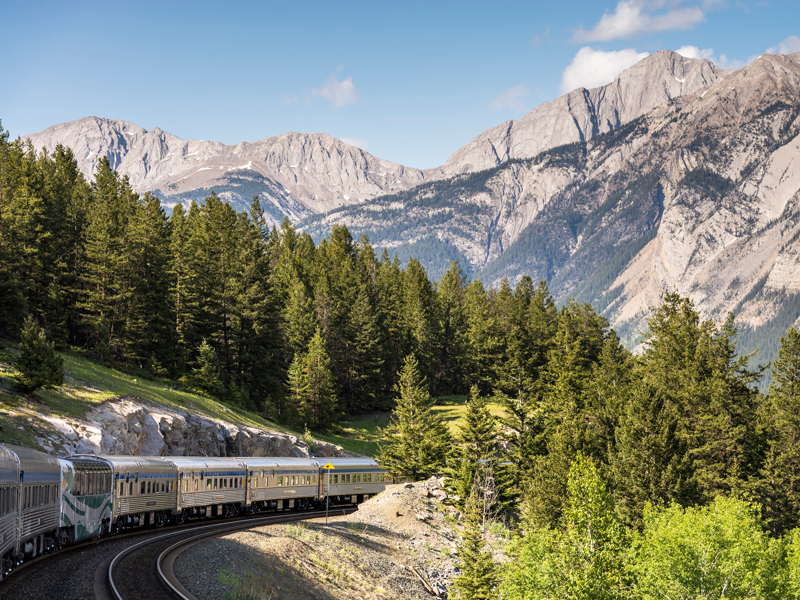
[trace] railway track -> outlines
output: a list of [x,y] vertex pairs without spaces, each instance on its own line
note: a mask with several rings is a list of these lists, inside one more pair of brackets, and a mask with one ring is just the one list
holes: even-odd
[[[143,550],[162,539],[162,553],[165,548],[186,542],[184,549],[191,545],[191,540],[203,538],[266,524],[275,524],[324,516],[324,510],[311,512],[279,513],[239,517],[212,524],[205,520],[178,526],[170,526],[159,529],[145,529],[78,543],[25,562],[6,578],[0,581],[0,600],[33,600],[54,598],[107,600],[130,599],[138,596],[131,595],[124,582],[119,581],[119,574],[125,571],[119,571],[120,558],[116,565],[118,595],[114,594],[109,578],[111,561],[135,548]],[[142,568],[144,579],[161,581],[155,562],[160,554],[152,550],[150,558],[150,569]],[[138,595],[142,598],[191,598],[191,596],[167,595],[168,584],[159,584],[154,596]],[[162,571],[172,582],[176,581],[170,562]],[[355,511],[357,507],[337,508],[334,514],[348,513]],[[147,538],[131,546],[134,538]],[[183,540],[177,544],[174,539],[180,536]],[[142,551],[139,558],[147,558]]]
[[[127,548],[107,560],[98,570],[95,582],[95,600],[146,600],[169,599],[194,600],[194,596],[184,588],[173,571],[174,560],[185,550],[202,540],[241,530],[264,525],[284,523],[321,517],[325,515],[325,510],[299,513],[282,513],[259,517],[252,517],[234,522],[218,523],[196,527],[189,531],[183,530],[170,532],[145,540]],[[348,514],[358,509],[350,506],[343,511]],[[100,581],[100,573],[105,571],[104,581]]]

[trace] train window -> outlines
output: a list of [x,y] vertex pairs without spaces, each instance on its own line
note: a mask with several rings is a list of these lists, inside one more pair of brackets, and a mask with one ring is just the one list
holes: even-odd
[[334,484],[338,484],[339,475],[337,474],[333,474]]
[[140,494],[145,494],[146,490],[146,484],[143,480],[140,484]]
[[131,496],[133,495],[134,491],[134,483],[132,482],[129,483],[129,488],[128,495]]
[[124,483],[122,482],[120,482],[119,487],[119,492],[120,496],[123,496],[124,494]]
[[212,481],[210,478],[206,480],[207,488],[208,489],[210,490],[212,486]]
[[236,478],[234,480],[234,489],[238,489],[239,485],[239,480],[240,479]]
[[280,476],[279,474],[277,484],[278,486],[282,486],[283,484],[283,476]]
[[275,476],[275,471],[273,468],[271,471],[271,476],[275,477],[273,476]]

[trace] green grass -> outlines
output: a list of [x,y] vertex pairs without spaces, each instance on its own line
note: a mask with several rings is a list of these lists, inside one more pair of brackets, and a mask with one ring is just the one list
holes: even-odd
[[75,352],[70,351],[63,353],[65,378],[63,386],[47,390],[39,390],[27,396],[15,392],[13,376],[18,372],[14,369],[16,346],[3,340],[0,356],[0,440],[35,446],[34,433],[36,429],[47,428],[46,424],[36,417],[35,413],[58,416],[65,418],[81,418],[94,407],[106,400],[123,396],[136,396],[146,402],[173,409],[186,411],[228,421],[239,426],[251,426],[275,431],[296,433],[257,414],[234,406],[225,405],[215,400],[203,396],[174,389],[175,383],[169,380],[147,379],[122,372],[100,363],[92,361]]
[[[239,426],[244,425],[303,436],[298,432],[270,421],[258,414],[199,395],[175,389],[175,382],[169,380],[149,379],[123,372],[86,358],[73,351],[63,352],[65,376],[64,386],[49,390],[39,390],[28,396],[16,393],[13,385],[16,345],[0,339],[0,441],[35,447],[35,436],[41,434],[51,426],[37,417],[37,413],[77,419],[84,417],[88,411],[104,401],[123,396],[136,396],[146,402],[228,421]],[[382,429],[389,424],[391,413],[382,412],[352,417],[340,423],[335,432],[325,434],[313,433],[313,437],[342,446],[345,450],[368,456],[376,456]],[[433,412],[443,418],[453,432],[465,411],[467,396],[442,396],[434,399]],[[492,415],[502,415],[502,408],[497,404],[488,404]]]
[[[389,424],[391,413],[387,412],[379,412],[350,418],[340,423],[340,430],[335,434],[317,435],[320,439],[340,445],[350,451],[374,457],[378,450],[378,443],[381,437],[380,430]],[[454,434],[457,430],[458,422],[466,411],[467,396],[443,396],[434,398],[433,412],[444,420]],[[503,415],[503,409],[498,403],[488,403],[489,411],[495,416]]]

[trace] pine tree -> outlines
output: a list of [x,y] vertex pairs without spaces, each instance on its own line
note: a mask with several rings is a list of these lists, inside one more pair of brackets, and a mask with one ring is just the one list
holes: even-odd
[[384,383],[383,388],[385,395],[388,390],[393,389],[397,382],[397,376],[401,369],[402,358],[408,354],[407,336],[404,330],[403,317],[403,291],[402,274],[397,256],[391,261],[385,248],[379,265],[376,285],[377,289],[377,300],[376,313],[380,334],[381,361],[383,365],[381,379]]
[[295,356],[288,370],[286,386],[287,390],[286,403],[279,405],[282,409],[282,412],[276,415],[279,419],[285,422],[298,422],[299,418],[298,414],[299,408],[305,401],[307,390],[307,380],[304,366],[306,354],[302,353]]
[[365,411],[375,409],[375,400],[380,390],[380,376],[382,368],[380,348],[380,333],[377,320],[368,289],[366,284],[362,284],[356,303],[351,312],[350,320],[353,331],[350,337],[353,341],[347,356],[347,368],[351,371],[347,379],[353,404],[349,408],[348,413]]
[[473,493],[466,502],[465,519],[465,524],[461,542],[458,548],[458,565],[462,573],[454,579],[451,590],[456,600],[493,600],[498,598],[497,589],[497,570],[491,554],[486,548],[480,498]]
[[429,383],[435,377],[436,357],[436,334],[434,316],[435,297],[431,283],[428,279],[423,267],[416,259],[411,258],[403,275],[403,327],[406,333],[408,352],[413,353],[421,363],[420,371]]
[[618,416],[613,449],[610,455],[610,473],[619,514],[627,525],[640,529],[643,524],[643,514],[646,505],[667,505],[675,503],[685,506],[696,502],[693,466],[687,451],[687,444],[678,434],[678,422],[675,414],[668,409],[661,391],[644,382],[640,382],[632,388],[631,397]]
[[466,278],[458,262],[454,260],[438,284],[435,295],[436,344],[438,348],[436,374],[433,388],[440,394],[464,392],[463,383],[467,349],[466,336],[465,302]]
[[170,287],[168,268],[170,258],[169,249],[169,235],[166,216],[157,197],[147,193],[135,206],[130,217],[127,237],[130,268],[126,278],[130,279],[126,285],[131,291],[123,344],[126,349],[126,359],[144,369],[149,369],[161,376],[169,374],[167,368],[174,355],[176,342],[174,329],[171,324]]
[[465,296],[465,343],[466,351],[463,358],[464,364],[464,376],[467,383],[478,386],[483,393],[489,392],[497,378],[497,371],[503,351],[502,333],[489,296],[479,280],[475,280],[467,286]]
[[632,354],[625,349],[616,333],[610,330],[604,344],[598,360],[593,366],[591,380],[586,390],[586,408],[589,426],[592,432],[592,437],[595,447],[593,453],[603,465],[609,463],[609,453],[613,452],[615,442],[615,432],[629,398],[633,366]]
[[470,392],[470,397],[466,405],[466,410],[460,424],[456,440],[461,447],[463,456],[473,462],[489,458],[495,454],[498,435],[496,421],[489,411],[485,398],[481,396],[478,386],[473,386]]
[[64,376],[63,367],[63,358],[57,354],[53,345],[46,337],[44,332],[37,324],[33,316],[28,316],[24,323],[21,335],[20,356],[17,362],[17,368],[20,373],[14,377],[19,391],[30,393],[42,387],[49,388],[62,385]]
[[531,473],[537,457],[545,453],[545,441],[542,436],[544,425],[544,414],[541,406],[546,385],[545,377],[548,360],[558,325],[558,313],[544,281],[534,288],[530,277],[523,277],[515,292],[512,300],[506,298],[504,310],[508,312],[504,325],[507,329],[507,347],[499,372],[498,391],[495,395],[506,411],[502,423],[510,432],[507,438],[511,446],[509,460],[513,465],[515,484],[519,489]]
[[451,464],[443,470],[446,477],[445,486],[457,499],[453,502],[459,509],[463,509],[473,487],[475,479],[480,476],[491,479],[493,491],[492,510],[499,513],[510,507],[515,495],[512,486],[508,484],[505,472],[500,473],[500,478],[496,477],[497,470],[504,470],[499,464],[501,460],[497,448],[498,435],[496,421],[489,411],[484,398],[480,394],[478,387],[473,385],[464,416],[462,417],[456,437],[457,448],[453,453]]
[[235,304],[234,334],[236,351],[235,378],[238,384],[242,400],[261,412],[269,405],[271,413],[280,401],[285,367],[284,358],[283,336],[276,335],[280,328],[281,318],[277,295],[272,286],[273,279],[270,272],[266,223],[259,201],[256,196],[252,201],[249,216],[240,219],[239,224],[241,231],[241,268],[238,276],[233,282],[236,289]]
[[399,395],[390,423],[381,433],[383,438],[377,461],[396,478],[407,478],[415,481],[429,477],[440,469],[445,463],[450,443],[450,435],[447,427],[441,419],[431,412],[432,402],[427,390],[427,383],[420,373],[417,358],[409,354],[399,375],[399,380],[396,390]]
[[769,446],[764,466],[760,475],[759,490],[764,508],[764,515],[772,531],[776,535],[797,527],[800,513],[800,333],[791,327],[782,338],[778,358],[772,366],[773,377],[767,403],[766,418],[770,431]]
[[220,365],[214,348],[209,344],[207,340],[203,339],[201,344],[198,349],[197,366],[193,368],[190,374],[181,378],[181,382],[204,391],[215,397],[219,398],[224,394],[225,388],[220,376]]
[[301,419],[315,431],[325,431],[338,421],[338,403],[335,380],[331,370],[330,359],[327,352],[319,328],[310,342],[308,351],[303,359],[305,384],[304,391],[299,409]]

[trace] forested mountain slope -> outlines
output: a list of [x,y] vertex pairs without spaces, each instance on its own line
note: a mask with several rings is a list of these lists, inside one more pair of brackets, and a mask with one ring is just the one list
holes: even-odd
[[550,281],[551,291],[560,299],[572,295],[601,309],[629,342],[635,340],[650,306],[656,305],[667,290],[692,296],[703,314],[718,320],[729,310],[738,312],[745,346],[757,345],[767,330],[780,333],[800,315],[798,258],[800,227],[800,55],[764,55],[740,71],[730,72],[706,89],[669,101],[619,129],[588,140],[550,150],[530,159],[509,161],[489,170],[423,185],[413,190],[309,218],[300,224],[316,238],[334,222],[346,223],[355,234],[366,233],[375,244],[403,254],[416,254],[435,275],[439,256],[458,257],[470,273],[493,285],[505,277],[513,281],[525,273]]

